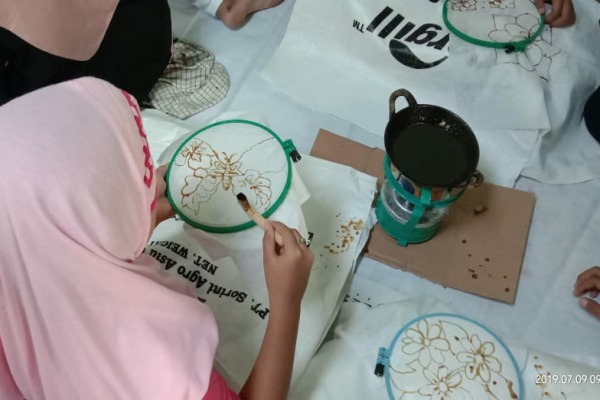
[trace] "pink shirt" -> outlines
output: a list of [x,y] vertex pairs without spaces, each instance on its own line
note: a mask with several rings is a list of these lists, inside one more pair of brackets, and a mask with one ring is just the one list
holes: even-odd
[[94,78],[82,78],[41,89],[16,99],[0,107],[0,167],[5,173],[0,174],[0,365],[0,399],[5,400],[96,400],[118,399],[175,400],[221,399],[236,399],[220,376],[212,373],[213,359],[218,341],[216,324],[211,311],[194,297],[191,289],[184,280],[166,274],[152,258],[141,254],[150,234],[151,212],[156,194],[156,180],[144,133],[140,126],[138,106],[110,84]]

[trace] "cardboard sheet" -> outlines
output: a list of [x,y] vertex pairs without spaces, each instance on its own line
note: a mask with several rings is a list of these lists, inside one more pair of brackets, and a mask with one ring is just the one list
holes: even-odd
[[[441,285],[512,304],[515,300],[528,234],[535,202],[535,194],[485,183],[478,188],[467,190],[459,200],[450,206],[450,212],[443,220],[436,235],[428,242],[401,247],[376,224],[366,250],[366,256],[382,262],[393,267],[409,271]],[[378,188],[384,179],[383,164],[385,153],[382,149],[369,147],[321,129],[310,152],[313,156],[349,166],[378,178]],[[486,211],[476,213],[474,209],[482,205]]]

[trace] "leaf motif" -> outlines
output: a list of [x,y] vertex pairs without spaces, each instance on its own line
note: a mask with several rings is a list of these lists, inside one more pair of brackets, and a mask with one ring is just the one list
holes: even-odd
[[390,379],[395,388],[403,392],[410,393],[417,393],[420,388],[423,381],[423,368],[419,365],[417,359],[408,363],[404,363],[394,366],[390,365]]
[[191,175],[193,176],[188,176],[184,178],[184,184],[181,190],[181,194],[185,197],[190,195],[196,192],[198,189],[204,178],[198,177]]
[[219,180],[211,176],[208,176],[201,181],[200,188],[204,191],[202,192],[200,191],[196,193],[200,202],[205,202],[209,201],[212,196],[216,192],[218,188]]
[[469,335],[467,331],[461,326],[455,323],[447,321],[441,320],[440,319],[439,323],[442,329],[442,334],[447,340],[450,345],[451,351],[455,354],[467,350],[462,344],[463,339],[469,340]]
[[200,206],[200,201],[199,203],[197,194],[191,194],[193,195],[189,195],[182,197],[182,205],[183,207],[191,209],[194,213],[196,215],[198,214]]

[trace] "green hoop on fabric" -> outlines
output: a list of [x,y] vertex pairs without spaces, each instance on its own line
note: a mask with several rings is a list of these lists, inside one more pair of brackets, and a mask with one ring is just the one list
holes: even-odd
[[175,162],[177,156],[184,147],[193,139],[206,130],[219,125],[237,123],[251,125],[259,128],[267,132],[275,138],[286,155],[287,165],[288,171],[285,185],[280,195],[277,199],[262,215],[266,218],[273,214],[285,200],[291,187],[292,175],[292,171],[291,152],[296,150],[291,140],[282,141],[280,137],[271,129],[259,123],[253,121],[241,119],[233,119],[229,120],[225,120],[210,124],[198,130],[189,136],[177,149],[173,155],[169,163],[165,179],[167,183],[167,196],[168,200],[178,216],[185,222],[193,227],[207,232],[216,233],[232,233],[242,231],[251,228],[257,224],[252,220],[241,224],[230,226],[214,226],[202,224],[192,220],[183,213],[172,198],[168,185],[171,168]]
[[447,28],[454,34],[461,39],[467,42],[480,46],[491,48],[495,48],[506,49],[507,54],[514,51],[525,51],[528,45],[534,42],[542,33],[544,26],[544,15],[540,15],[540,21],[538,29],[530,36],[520,41],[508,42],[498,42],[482,40],[468,35],[462,32],[451,23],[448,18],[448,4],[449,0],[445,0],[443,6],[442,18]]

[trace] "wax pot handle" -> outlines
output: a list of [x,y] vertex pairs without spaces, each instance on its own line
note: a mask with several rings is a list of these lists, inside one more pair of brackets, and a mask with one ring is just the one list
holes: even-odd
[[469,183],[469,188],[477,187],[481,185],[482,184],[484,180],[484,176],[483,175],[480,171],[476,170],[474,174],[472,176]]
[[473,188],[480,186],[484,181],[484,176],[480,171],[476,170],[475,171],[468,180],[454,187],[454,189],[458,189]]
[[418,104],[413,96],[408,90],[404,89],[398,89],[391,94],[389,102],[390,120],[394,116],[396,112],[395,107],[395,103],[398,97],[404,97],[408,103],[409,107],[415,106]]

